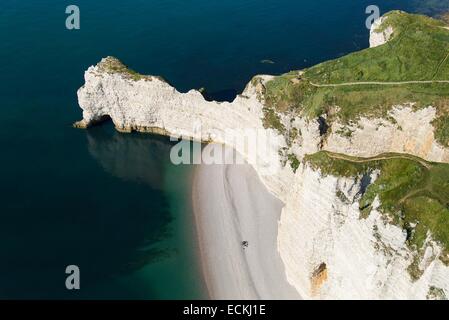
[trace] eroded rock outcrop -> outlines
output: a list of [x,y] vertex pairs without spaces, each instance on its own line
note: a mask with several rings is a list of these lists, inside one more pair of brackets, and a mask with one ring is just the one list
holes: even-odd
[[332,124],[331,132],[323,145],[323,149],[329,151],[362,157],[372,157],[385,152],[408,153],[430,161],[441,162],[449,162],[449,150],[436,141],[435,136],[435,129],[432,123],[436,117],[436,109],[431,106],[422,109],[414,110],[412,106],[396,106],[390,111],[388,117],[382,118],[371,118],[363,117],[356,122],[349,125],[342,124],[337,121]]
[[390,26],[389,26],[384,29],[382,27],[382,23],[386,20],[384,19],[386,18],[382,17],[378,19],[373,23],[373,24],[370,31],[370,48],[373,48],[382,45],[386,43],[390,40],[392,36],[394,31],[392,27]]
[[[288,279],[296,288],[302,297],[313,299],[426,299],[431,288],[439,288],[447,293],[449,286],[449,268],[438,259],[442,249],[429,239],[426,247],[429,255],[419,260],[419,267],[422,274],[418,280],[413,280],[408,270],[416,254],[410,250],[407,244],[407,233],[401,228],[390,223],[378,209],[379,203],[377,199],[369,216],[362,219],[359,207],[361,178],[345,178],[325,175],[307,165],[301,165],[297,172],[292,190],[281,218],[278,237],[280,253],[285,264]],[[373,181],[377,173],[373,173]]]
[[[117,129],[124,132],[139,131],[170,135],[207,142],[222,143],[234,148],[252,164],[269,190],[285,203],[279,227],[278,247],[286,269],[288,280],[304,298],[344,299],[372,299],[432,298],[449,295],[449,269],[438,258],[442,248],[429,237],[426,252],[419,262],[419,268],[422,274],[418,280],[412,278],[407,270],[415,255],[406,244],[407,236],[401,228],[388,222],[374,204],[370,215],[365,219],[360,219],[359,200],[360,178],[343,178],[324,174],[302,163],[295,173],[290,165],[292,155],[300,161],[306,155],[323,149],[352,156],[367,157],[389,152],[408,153],[430,161],[449,162],[449,150],[436,141],[432,123],[437,114],[433,106],[417,109],[410,104],[395,106],[385,118],[362,117],[352,124],[342,124],[338,120],[330,124],[326,133],[320,132],[320,125],[317,119],[309,119],[297,114],[284,114],[276,115],[285,132],[264,127],[264,118],[268,116],[264,111],[264,85],[272,76],[259,76],[246,87],[245,91],[232,102],[208,102],[196,89],[182,94],[159,77],[143,76],[129,70],[115,58],[108,57],[88,69],[85,75],[85,85],[78,91],[79,103],[83,111],[83,119],[75,126],[85,127],[108,118],[112,119]],[[258,141],[257,155],[251,155],[247,147],[235,142],[247,133],[247,129],[269,132]],[[379,20],[373,26],[370,43],[372,47],[382,45],[391,37],[393,30],[389,27],[379,31],[383,20]]]
[[[242,94],[231,103],[225,102],[206,101],[199,91],[193,90],[186,93],[181,93],[160,78],[151,76],[132,77],[127,74],[128,70],[121,62],[112,57],[106,57],[98,64],[89,68],[85,74],[85,84],[78,92],[79,103],[83,111],[83,119],[75,124],[76,127],[85,127],[110,118],[118,131],[125,132],[137,131],[154,133],[206,142],[222,143],[235,149],[245,157],[247,161],[255,167],[271,192],[282,198],[291,172],[282,167],[279,149],[285,146],[285,138],[272,129],[265,129],[263,125],[263,105],[259,98],[258,88],[250,83]],[[247,136],[248,141],[256,141],[255,153],[248,149],[248,144],[241,144],[241,138]],[[258,76],[265,82],[271,76]]]

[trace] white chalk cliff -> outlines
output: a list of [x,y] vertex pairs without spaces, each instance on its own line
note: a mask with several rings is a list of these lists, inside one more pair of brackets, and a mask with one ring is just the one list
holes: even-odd
[[[449,149],[444,147],[436,141],[435,136],[433,122],[436,117],[436,109],[431,106],[417,110],[413,110],[412,106],[395,106],[389,113],[388,119],[371,119],[363,117],[356,123],[349,125],[344,125],[338,122],[332,123],[330,133],[324,142],[323,149],[328,151],[363,157],[372,157],[385,152],[408,153],[430,161],[441,162],[449,162]],[[341,134],[341,132],[350,134]]]
[[[372,212],[367,219],[360,219],[359,200],[360,180],[325,176],[306,165],[301,165],[297,172],[293,186],[294,190],[290,193],[280,222],[278,239],[281,256],[285,264],[289,282],[293,284],[302,297],[317,299],[427,299],[433,288],[440,288],[447,296],[449,285],[449,268],[438,259],[442,249],[429,237],[427,244],[425,257],[421,260],[419,266],[422,276],[416,281],[412,280],[407,269],[415,256],[408,248],[406,241],[407,234],[400,228],[389,223],[377,209],[379,202],[375,201]],[[337,196],[338,192],[344,196]]]
[[[285,137],[274,130],[264,128],[263,121],[264,113],[263,84],[272,77],[262,76],[248,84],[244,92],[231,103],[208,102],[196,89],[183,94],[158,77],[146,76],[133,77],[109,67],[120,63],[110,56],[86,71],[84,86],[78,90],[79,104],[83,111],[83,120],[77,123],[77,127],[86,127],[109,116],[118,130],[128,132],[132,130],[178,136],[207,142],[212,141],[225,144],[234,148],[252,164],[269,190],[285,203],[279,225],[278,248],[285,267],[288,280],[304,298],[315,299],[424,299],[434,297],[428,293],[435,287],[449,297],[449,268],[438,259],[442,249],[429,236],[426,254],[420,265],[422,276],[417,280],[412,280],[407,270],[414,256],[407,247],[403,230],[385,221],[375,207],[367,219],[359,219],[357,191],[361,188],[358,179],[326,176],[302,163],[295,174],[286,160],[286,154],[295,154],[299,159],[322,149],[354,156],[368,157],[387,152],[409,153],[430,161],[449,162],[449,150],[436,142],[432,122],[437,114],[432,106],[416,110],[407,105],[394,107],[390,113],[395,122],[383,119],[363,118],[349,127],[336,122],[331,125],[330,134],[324,138],[320,135],[318,121],[298,117],[281,116],[282,121],[287,127],[298,129],[302,134],[289,144]],[[249,133],[248,129],[255,129],[268,133],[258,137],[257,155],[252,155],[247,145],[238,144],[238,138]],[[377,46],[386,43],[394,31],[389,28],[377,33],[382,21],[378,20],[372,27],[370,46]],[[341,127],[351,131],[351,136],[339,134]],[[350,201],[344,202],[338,196],[342,192]]]
[[383,31],[382,28],[382,23],[386,20],[384,19],[386,18],[382,17],[374,21],[373,25],[371,26],[370,35],[370,40],[369,40],[371,48],[376,47],[382,45],[386,43],[390,40],[394,30],[391,26],[386,27]]

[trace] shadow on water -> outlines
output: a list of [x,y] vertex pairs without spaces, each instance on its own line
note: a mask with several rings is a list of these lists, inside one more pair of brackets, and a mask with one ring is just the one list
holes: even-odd
[[[45,178],[38,181],[32,180],[13,187],[30,195],[24,200],[6,199],[0,230],[2,261],[0,265],[0,298],[103,298],[158,298],[152,292],[158,285],[146,282],[144,278],[131,284],[123,280],[150,263],[154,263],[176,254],[175,249],[164,241],[172,235],[169,225],[173,219],[170,210],[169,200],[163,191],[165,158],[169,153],[169,143],[156,137],[132,135],[119,135],[108,125],[93,128],[85,132],[69,131],[74,135],[86,134],[88,151],[92,156],[81,151],[87,144],[71,145],[78,150],[77,159],[66,163],[54,161],[53,170],[46,173]],[[65,267],[74,264],[80,267],[82,288],[79,292],[69,291],[65,288]],[[34,183],[37,188],[34,196],[27,191]],[[73,166],[73,174],[67,174],[66,165]],[[60,159],[69,160],[63,154]],[[99,164],[104,170],[99,169]]]
[[[174,166],[170,160],[170,153],[172,146],[177,142],[170,142],[168,138],[154,135],[136,133],[126,134],[118,133],[110,122],[87,130],[87,144],[88,152],[103,169],[108,174],[119,179],[125,183],[130,183],[143,187],[147,192],[140,194],[141,200],[148,208],[143,214],[150,219],[145,226],[147,232],[125,266],[120,271],[132,289],[142,288],[145,298],[169,298],[173,299],[202,298],[205,292],[197,263],[197,257],[194,252],[196,246],[192,231],[193,226],[190,199],[190,181],[193,166]],[[154,293],[148,290],[148,284],[155,288]]]
[[[136,211],[127,210],[126,214],[130,215],[129,219],[135,221],[127,232],[133,233],[135,229],[139,231],[136,236],[133,244],[135,248],[132,255],[124,256],[121,264],[118,264],[116,269],[109,273],[113,276],[127,275],[142,268],[150,263],[165,259],[176,253],[176,249],[164,243],[165,239],[171,237],[171,231],[168,225],[173,221],[165,191],[165,175],[171,144],[168,140],[158,136],[138,134],[120,134],[113,129],[111,124],[107,123],[93,128],[87,131],[88,150],[90,154],[107,173],[127,183],[140,186],[147,190],[137,202]],[[141,224],[140,229],[136,224]]]
[[110,124],[105,124],[95,127],[87,131],[88,147],[89,152],[92,156],[101,166],[106,172],[123,180],[146,184],[152,188],[158,190],[163,190],[164,186],[164,171],[169,158],[171,144],[166,138],[135,133],[129,134],[121,134],[112,129]]

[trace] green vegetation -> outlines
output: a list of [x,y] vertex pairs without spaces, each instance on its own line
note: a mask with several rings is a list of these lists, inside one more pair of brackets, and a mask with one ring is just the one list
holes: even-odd
[[394,31],[391,40],[384,45],[360,51],[341,58],[323,63],[308,69],[305,73],[305,77],[312,82],[320,84],[334,84],[350,82],[379,81],[391,82],[396,81],[429,80],[437,79],[448,80],[449,64],[441,65],[448,53],[449,47],[449,32],[446,28],[446,24],[442,21],[419,15],[414,15],[394,10],[385,16],[385,21],[378,32],[392,27]]
[[[306,70],[302,73],[292,72],[279,76],[266,84],[265,100],[268,107],[273,108],[279,112],[296,112],[312,118],[324,114],[330,115],[330,122],[336,117],[346,123],[357,119],[361,116],[369,116],[387,117],[387,113],[394,105],[414,103],[416,108],[432,105],[441,110],[449,110],[449,83],[424,83],[380,85],[372,84],[322,87],[318,85],[366,82],[393,82],[416,81],[449,80],[449,31],[443,21],[419,15],[413,15],[398,11],[394,11],[388,14],[382,28],[392,27],[394,32],[390,41],[384,45],[359,51],[340,58],[319,64]],[[437,138],[440,143],[447,145],[449,141],[447,118],[435,122],[438,131]]]
[[288,159],[290,163],[290,165],[294,172],[296,173],[296,172],[300,165],[300,162],[298,158],[293,154],[289,154],[288,157]]
[[289,130],[289,136],[288,143],[290,143],[290,144],[294,141],[301,135],[301,131],[294,127]]
[[277,113],[273,108],[266,107],[265,106],[263,110],[264,114],[263,124],[265,128],[271,128],[275,129],[282,134],[286,130],[280,119],[280,117]]
[[[413,156],[393,154],[385,154],[369,159],[357,158],[325,152],[320,152],[305,157],[305,161],[316,169],[320,169],[324,175],[330,175],[348,177],[359,177],[369,174],[378,169],[380,174],[376,181],[368,186],[360,201],[361,218],[366,218],[370,213],[372,204],[375,198],[379,196],[380,204],[380,211],[391,219],[392,223],[406,230],[408,234],[408,245],[418,251],[422,249],[429,231],[432,235],[433,239],[441,244],[445,255],[449,255],[449,164],[430,163]],[[448,265],[448,261],[441,260]]]
[[436,286],[431,286],[428,291],[427,297],[425,297],[429,300],[447,300],[446,294],[445,293],[443,289],[435,287]]
[[443,146],[448,147],[449,147],[449,115],[443,115],[439,117],[433,122],[433,124],[435,128],[435,134],[436,138]]
[[336,193],[336,195],[340,200],[341,201],[344,203],[349,203],[349,200],[344,193],[340,190],[339,189]]
[[[306,87],[304,82],[292,83],[295,78],[295,73],[293,72],[275,78],[266,84],[265,99],[266,104],[271,107],[275,107],[278,112],[283,112],[300,108],[305,99],[305,95],[312,95],[316,92],[311,88]],[[307,92],[307,89],[311,89],[311,92]]]
[[103,59],[99,65],[98,66],[100,69],[102,71],[113,74],[115,73],[120,74],[127,78],[137,81],[143,79],[147,80],[151,80],[151,76],[148,76],[142,75],[124,65],[121,61],[116,58],[112,57],[108,57],[104,59]]

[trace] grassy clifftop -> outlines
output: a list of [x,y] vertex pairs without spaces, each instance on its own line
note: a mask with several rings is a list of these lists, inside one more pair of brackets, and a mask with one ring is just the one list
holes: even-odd
[[[421,15],[415,15],[397,11],[386,14],[381,29],[392,27],[394,31],[390,41],[383,45],[353,53],[337,59],[325,62],[300,72],[294,71],[277,77],[266,84],[265,98],[268,111],[300,113],[309,117],[315,117],[327,113],[334,114],[333,110],[340,110],[334,115],[344,122],[349,122],[361,116],[385,116],[392,106],[401,104],[414,103],[417,108],[431,105],[437,107],[439,117],[445,119],[435,121],[437,139],[444,145],[449,146],[449,127],[447,115],[449,112],[449,30],[444,22]],[[427,83],[401,83],[409,81],[427,81]],[[447,81],[448,83],[434,82],[429,81]]]
[[[362,196],[360,203],[361,218],[367,217],[371,211],[374,199],[378,196],[381,204],[379,209],[395,224],[407,231],[409,244],[411,248],[422,254],[423,246],[429,231],[434,239],[439,242],[443,248],[445,254],[441,259],[444,263],[449,264],[449,164],[430,163],[410,155],[388,154],[380,155],[374,158],[368,159],[357,158],[325,152],[320,152],[306,157],[305,161],[315,169],[320,169],[323,175],[350,177],[368,175],[375,170],[380,170],[380,175],[377,180],[368,186]],[[410,269],[412,275],[416,278],[421,276],[413,264]]]
[[156,78],[163,82],[167,82],[165,79],[159,76],[144,75],[137,72],[130,68],[124,64],[118,59],[111,56],[109,56],[101,60],[102,61],[96,65],[100,72],[104,72],[110,74],[120,74],[123,78],[135,81],[144,80],[150,81],[154,78]]
[[151,78],[148,76],[142,75],[126,66],[119,59],[110,56],[103,59],[97,66],[100,71],[112,74],[119,74],[125,77],[137,81],[143,79]]
[[420,15],[414,15],[399,11],[393,11],[384,16],[384,21],[378,31],[383,31],[390,27],[394,30],[391,39],[384,45],[350,54],[344,57],[317,65],[307,70],[304,76],[309,80],[318,83],[337,83],[359,81],[400,81],[440,79],[449,80],[449,64],[441,64],[445,59],[449,51],[449,32],[445,22]]

